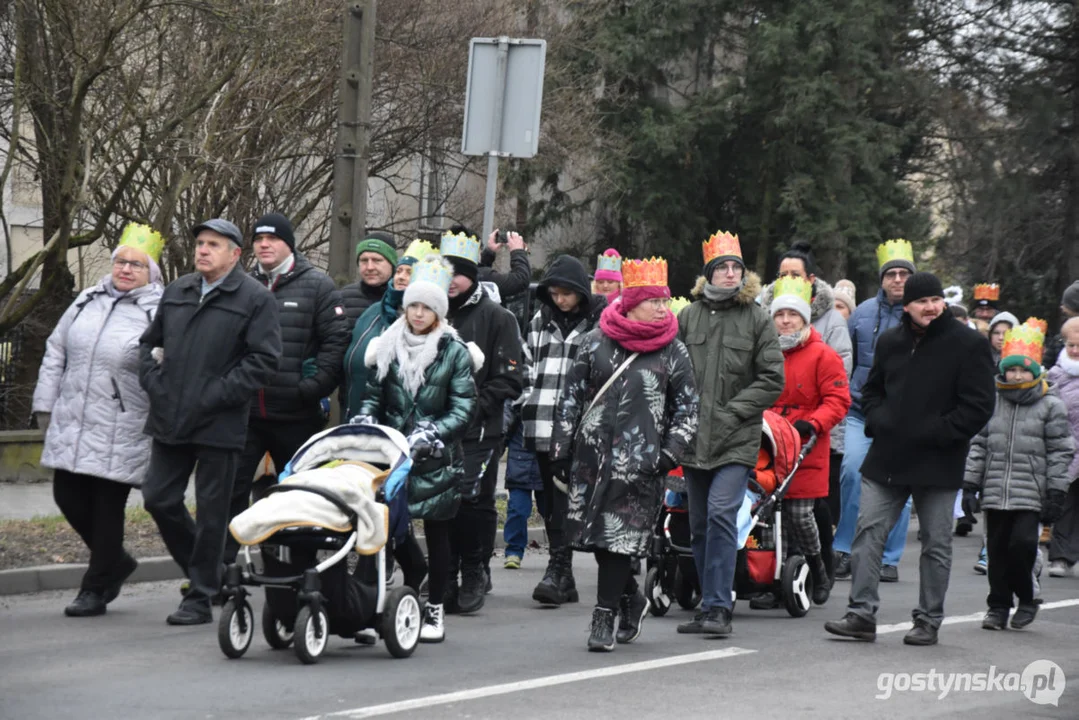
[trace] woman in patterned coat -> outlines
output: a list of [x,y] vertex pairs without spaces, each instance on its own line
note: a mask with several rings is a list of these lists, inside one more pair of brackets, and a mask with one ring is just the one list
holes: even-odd
[[586,336],[570,371],[556,413],[551,450],[553,475],[568,487],[569,507],[565,528],[575,550],[594,553],[599,567],[599,584],[588,649],[608,652],[614,648],[614,619],[621,615],[617,640],[625,644],[637,638],[649,605],[631,574],[632,560],[648,555],[667,473],[678,465],[693,438],[698,412],[698,396],[688,352],[677,336],[677,320],[670,311],[665,260],[627,261],[623,266],[624,294],[601,314],[600,327]]

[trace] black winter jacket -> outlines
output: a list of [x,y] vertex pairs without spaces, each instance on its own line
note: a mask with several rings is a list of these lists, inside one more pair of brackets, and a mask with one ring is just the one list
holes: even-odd
[[483,365],[475,374],[479,405],[463,442],[492,446],[504,439],[504,405],[507,400],[514,400],[522,394],[524,380],[523,376],[522,342],[515,317],[488,297],[480,284],[476,283],[468,300],[457,311],[451,310],[448,319],[463,341],[473,343],[484,353]]
[[[321,417],[320,401],[331,394],[340,383],[343,356],[349,342],[348,324],[341,296],[330,277],[315,268],[303,255],[296,253],[292,270],[276,278],[269,288],[276,299],[281,330],[282,352],[277,373],[266,387],[260,389],[251,411],[253,417],[272,420],[312,420]],[[302,366],[306,359],[314,359],[317,366],[316,375],[303,378]],[[269,276],[258,266],[251,275],[265,287],[269,281]]]
[[527,291],[530,287],[532,276],[531,264],[527,250],[513,250],[510,254],[510,272],[503,274],[494,270],[493,265],[497,255],[488,248],[484,248],[478,272],[478,282],[490,282],[498,288],[500,297],[503,302]]
[[361,281],[342,287],[340,291],[348,323],[348,330],[350,334],[358,318],[373,304],[381,300],[390,284],[387,284],[372,288]]
[[[202,274],[191,272],[166,287],[153,322],[140,339],[140,383],[150,399],[150,413],[144,430],[161,443],[175,445],[190,443],[226,449],[243,450],[251,404],[258,390],[273,378],[281,355],[281,334],[276,304],[271,294],[237,264],[220,285],[201,297]],[[163,361],[159,364],[151,354],[154,348],[164,348]]]
[[862,405],[865,415],[865,432],[873,441],[861,469],[862,475],[879,482],[958,489],[962,486],[966,460],[972,439],[989,421],[993,414],[996,392],[994,380],[995,373],[988,341],[977,332],[956,321],[946,309],[942,316],[933,321],[917,344],[909,315],[904,314],[900,325],[885,332],[879,337],[871,370],[862,391]]

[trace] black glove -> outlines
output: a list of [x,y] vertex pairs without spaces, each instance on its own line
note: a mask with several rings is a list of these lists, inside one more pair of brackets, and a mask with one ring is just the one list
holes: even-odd
[[1063,514],[1067,493],[1059,490],[1049,490],[1047,494],[1047,498],[1042,510],[1041,519],[1042,524],[1047,525],[1051,525],[1060,519]]
[[805,420],[797,420],[793,422],[794,429],[795,428],[803,440],[806,440],[813,436],[816,432],[814,426],[809,422]]
[[965,516],[973,518],[981,512],[980,501],[977,495],[977,491],[973,488],[964,488],[961,503],[961,507]]
[[422,462],[430,458],[438,459],[442,457],[444,446],[433,423],[426,421],[421,421],[413,428],[407,439],[413,459],[417,462]]
[[661,452],[659,461],[657,465],[657,475],[665,477],[666,476],[677,467],[677,463],[665,452]]

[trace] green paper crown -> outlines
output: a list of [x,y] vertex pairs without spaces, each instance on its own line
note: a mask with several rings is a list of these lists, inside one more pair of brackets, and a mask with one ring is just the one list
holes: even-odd
[[132,248],[143,252],[157,264],[160,260],[164,245],[164,240],[161,234],[154,230],[150,226],[136,223],[130,223],[124,229],[119,242],[119,246]]
[[692,303],[689,299],[679,296],[681,297],[672,298],[669,308],[672,313],[677,316],[684,308],[688,307]]
[[803,301],[808,305],[811,305],[812,299],[812,285],[806,280],[800,277],[792,276],[785,276],[776,280],[773,289],[773,297],[777,298],[788,295],[797,297]]
[[440,252],[443,257],[456,257],[471,261],[478,265],[480,261],[480,242],[475,236],[468,236],[463,233],[456,234],[446,233],[441,237]]
[[420,261],[430,254],[438,252],[434,246],[428,241],[420,239],[415,239],[409,245],[401,257],[410,257]]
[[410,285],[422,282],[427,282],[439,287],[444,293],[448,291],[454,275],[452,266],[438,253],[433,251],[428,254],[415,265],[410,281]]
[[882,267],[888,262],[898,260],[904,260],[914,264],[914,257],[912,245],[909,241],[902,239],[892,239],[878,246],[877,251],[878,266]]

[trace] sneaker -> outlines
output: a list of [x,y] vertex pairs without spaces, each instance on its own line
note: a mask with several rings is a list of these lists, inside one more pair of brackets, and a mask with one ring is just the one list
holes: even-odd
[[751,598],[749,604],[750,608],[756,610],[770,610],[780,608],[780,599],[776,593],[768,592],[764,592],[756,595]]
[[711,637],[725,637],[730,635],[732,631],[731,622],[731,609],[720,607],[715,608],[710,608],[705,614],[701,621],[701,632]]
[[990,608],[985,615],[982,622],[982,628],[988,630],[1004,630],[1008,621],[1009,610],[1004,608]]
[[615,645],[614,630],[615,611],[597,606],[593,612],[590,628],[590,635],[587,645],[589,651],[598,652],[609,652],[613,650]]
[[697,612],[693,620],[677,625],[677,634],[702,634],[703,632],[702,622],[705,616],[705,611]]
[[649,601],[638,588],[638,591],[632,595],[626,594],[621,597],[620,606],[620,617],[616,640],[620,644],[630,644],[639,637],[644,620],[648,613],[649,607]]
[[1010,624],[1013,629],[1023,629],[1030,625],[1034,620],[1038,611],[1038,604],[1026,604],[1020,603],[1017,609],[1013,615]]
[[504,568],[513,570],[520,569],[522,560],[522,556],[512,555],[506,555],[504,564]]
[[419,641],[422,643],[439,643],[443,641],[445,637],[444,616],[442,604],[425,604],[424,609]]
[[851,569],[850,554],[836,551],[835,578],[839,580],[848,580],[851,576]]
[[118,563],[114,573],[112,582],[107,586],[103,595],[104,601],[107,604],[116,599],[120,593],[123,584],[138,567],[138,562],[132,557],[125,553],[124,558]]
[[101,594],[88,590],[81,590],[73,602],[66,606],[64,610],[64,614],[69,617],[86,617],[102,615],[106,613],[106,602]]
[[457,598],[458,610],[462,615],[477,612],[485,605],[485,590],[488,579],[483,567],[479,566],[467,567],[462,570],[461,583]]
[[912,629],[904,636],[903,642],[905,645],[920,646],[936,645],[938,641],[938,631],[930,625],[924,620],[918,619],[914,621]]
[[187,626],[211,623],[213,618],[209,605],[204,606],[194,603],[181,603],[180,607],[168,616],[166,620],[167,624],[177,626]]
[[881,566],[880,579],[879,577],[880,582],[894,583],[899,581],[898,568],[894,565],[888,565],[886,564]]
[[824,626],[826,631],[834,635],[851,638],[868,642],[874,642],[876,638],[876,623],[865,619],[854,613],[848,612],[840,621],[827,621]]
[[983,545],[976,562],[973,567],[974,572],[981,575],[987,575],[987,551],[984,545]]
[[1073,566],[1064,560],[1055,560],[1049,563],[1049,570],[1048,572],[1050,577],[1059,578],[1068,577],[1071,573]]

